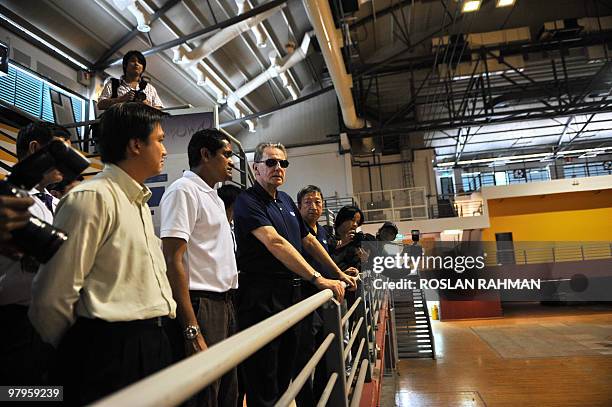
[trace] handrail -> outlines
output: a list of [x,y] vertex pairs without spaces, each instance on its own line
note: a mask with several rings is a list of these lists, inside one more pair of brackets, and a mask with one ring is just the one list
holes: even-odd
[[351,334],[348,342],[345,348],[343,356],[345,361],[347,359],[348,355],[349,355],[353,344],[356,338],[357,338],[358,332],[360,328],[364,321],[364,317],[360,317],[360,318],[357,323]]
[[274,406],[277,407],[284,407],[290,405],[291,401],[297,396],[302,387],[310,376],[325,353],[326,352],[335,336],[333,333],[330,333],[319,347],[311,359],[301,371]]
[[36,122],[40,122],[43,121],[39,118],[21,109],[16,106],[6,102],[5,101],[0,99],[0,107],[2,107],[12,111],[22,116],[31,121]]
[[[289,406],[324,356],[328,381],[316,407],[323,407],[329,403],[335,407],[348,407],[350,394],[350,406],[358,405],[365,382],[371,383],[372,378],[370,364],[376,361],[376,347],[368,332],[376,328],[371,326],[371,318],[367,316],[366,304],[372,307],[372,298],[383,294],[364,290],[369,285],[365,280],[358,290],[360,300],[351,320],[359,320],[355,324],[347,344],[343,345],[343,329],[341,323],[340,304],[334,300],[332,291],[328,289],[320,292],[284,310],[249,328],[230,337],[200,353],[187,358],[92,404],[94,406],[136,405],[145,407],[154,406],[175,406],[185,401],[274,340],[315,310],[319,309],[323,320],[324,331],[327,336],[310,359],[289,385],[275,406],[280,407]],[[353,358],[353,364],[347,383],[344,362],[355,342],[359,342],[359,348]],[[358,377],[353,388],[352,383],[358,372]]]
[[[347,384],[349,385],[346,390],[347,392],[347,396],[350,391],[350,385],[352,382],[356,373],[358,368],[358,364],[356,362],[351,368],[349,376],[347,380]],[[361,354],[362,354],[365,342],[365,338],[362,338],[359,345],[357,352],[355,356],[355,360],[360,360]]]
[[363,389],[364,384],[368,370],[369,361],[366,359],[364,359],[360,366],[359,374],[355,388],[350,405],[350,407],[355,407],[359,406]]
[[351,307],[342,318],[341,323],[343,327],[354,312],[362,300],[361,296],[360,298],[359,296],[355,301],[353,305]]
[[[130,405],[142,407],[175,406],[183,402],[253,354],[332,298],[333,294],[331,290],[327,289],[318,293],[215,345],[204,351],[166,368],[103,399],[92,405],[99,407],[110,407]],[[200,380],[194,381],[195,376]]]
[[604,259],[612,257],[612,242],[604,241],[569,245],[562,242],[552,242],[548,245],[540,246],[525,245],[515,242],[515,246],[507,249],[491,248],[487,248],[487,257],[485,264],[489,266],[500,264],[524,265],[529,264],[558,263],[572,261],[580,261]]
[[[241,170],[244,174],[245,171],[249,181],[253,184],[255,183],[255,176],[252,168],[248,164],[248,162],[246,158],[246,154],[244,150],[240,141],[234,137],[228,132],[219,126],[218,130],[220,131],[229,138],[231,143],[233,143],[238,146],[241,157],[245,162],[245,164]],[[247,187],[246,178],[245,180],[245,188]]]
[[322,407],[326,406],[327,402],[328,401],[336,381],[338,377],[338,373],[334,372],[330,377],[327,384],[324,389],[322,393],[321,397],[316,407]]

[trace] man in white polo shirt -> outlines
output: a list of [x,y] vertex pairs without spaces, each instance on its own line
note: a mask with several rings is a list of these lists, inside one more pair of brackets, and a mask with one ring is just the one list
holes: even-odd
[[[188,157],[190,170],[168,188],[161,200],[161,235],[168,276],[177,306],[177,318],[183,337],[185,356],[190,356],[234,334],[236,327],[231,295],[238,285],[238,277],[230,226],[226,216],[224,204],[214,188],[215,184],[231,179],[233,167],[231,144],[226,136],[216,129],[197,131],[192,137],[188,146]],[[238,390],[236,369],[233,369],[195,397],[194,402],[199,406],[236,406]]]

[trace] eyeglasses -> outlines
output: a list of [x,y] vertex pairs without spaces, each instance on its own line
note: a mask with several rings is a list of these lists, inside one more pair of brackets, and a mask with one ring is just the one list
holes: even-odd
[[289,161],[287,160],[269,159],[264,160],[266,161],[256,161],[256,163],[265,163],[266,166],[271,168],[276,167],[277,163],[278,165],[279,163],[281,168],[287,168],[289,165]]

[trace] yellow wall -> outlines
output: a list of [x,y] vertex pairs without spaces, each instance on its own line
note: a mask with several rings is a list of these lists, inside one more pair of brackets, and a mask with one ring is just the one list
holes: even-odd
[[612,241],[612,189],[598,191],[581,192],[489,200],[488,205],[490,221],[490,228],[482,230],[482,241],[495,241],[495,233],[512,232],[514,241]]

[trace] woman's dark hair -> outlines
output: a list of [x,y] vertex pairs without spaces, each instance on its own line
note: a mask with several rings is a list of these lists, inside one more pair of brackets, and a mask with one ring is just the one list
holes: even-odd
[[224,142],[229,142],[229,138],[219,130],[213,129],[205,129],[194,133],[188,145],[188,160],[190,168],[193,168],[200,164],[201,160],[201,149],[205,148],[213,155],[226,144]]
[[364,215],[360,208],[356,206],[352,205],[348,205],[341,208],[338,212],[335,218],[334,227],[337,231],[338,227],[344,222],[348,220],[352,220],[357,212],[361,215],[360,220],[358,226],[362,225],[364,221]]
[[54,139],[54,137],[58,137],[68,141],[71,136],[67,129],[62,126],[47,122],[32,122],[20,129],[17,136],[16,143],[16,151],[19,161],[28,155],[29,146],[32,141],[37,141],[42,146],[46,145]]
[[148,143],[150,135],[157,125],[161,124],[162,119],[168,114],[142,103],[132,102],[116,104],[107,109],[101,117],[99,125],[99,129],[97,141],[102,162],[109,163],[118,163],[126,158],[126,149],[131,139],[138,139]]
[[230,184],[226,184],[217,189],[218,195],[224,203],[225,209],[231,208],[235,201],[238,196],[242,191],[238,186]]
[[122,64],[123,70],[123,74],[125,75],[128,62],[131,58],[135,56],[138,60],[141,65],[143,65],[143,74],[146,69],[146,59],[144,55],[139,51],[135,50],[130,50],[132,51],[129,51],[124,55]]

